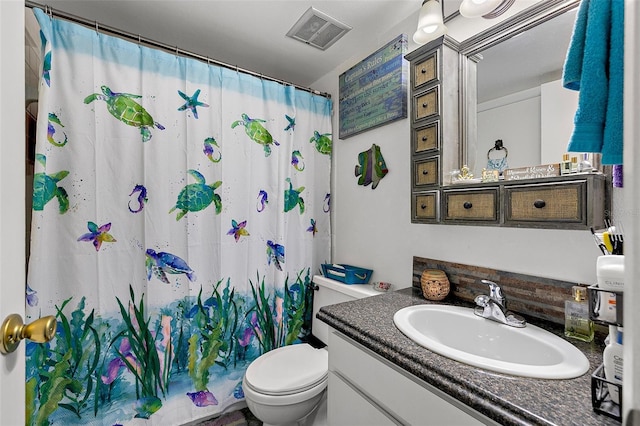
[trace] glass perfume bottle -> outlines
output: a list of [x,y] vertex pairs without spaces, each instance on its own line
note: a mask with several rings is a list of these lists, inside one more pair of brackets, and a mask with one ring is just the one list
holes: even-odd
[[589,316],[589,308],[587,298],[587,288],[579,286],[572,286],[572,299],[565,301],[565,336],[587,342],[591,342],[594,337],[594,325]]
[[560,171],[561,175],[570,174],[571,172],[571,164],[570,157],[568,153],[564,154],[562,160],[560,164]]

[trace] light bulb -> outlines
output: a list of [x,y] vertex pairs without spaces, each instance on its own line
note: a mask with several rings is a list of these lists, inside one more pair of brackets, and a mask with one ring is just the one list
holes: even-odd
[[460,6],[460,14],[467,18],[475,18],[480,17],[489,13],[495,10],[502,2],[502,0],[464,0]]

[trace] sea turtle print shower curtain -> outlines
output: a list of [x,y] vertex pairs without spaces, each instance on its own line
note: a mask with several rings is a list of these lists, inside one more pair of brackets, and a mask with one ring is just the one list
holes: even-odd
[[49,344],[27,346],[27,424],[179,424],[214,415],[244,398],[240,382],[249,363],[263,352],[299,341],[310,328],[311,277],[330,256],[330,171],[332,103],[329,99],[222,67],[152,49],[36,12],[42,31],[43,53],[33,191],[31,246],[26,297],[28,319],[55,314],[58,327],[56,336]]

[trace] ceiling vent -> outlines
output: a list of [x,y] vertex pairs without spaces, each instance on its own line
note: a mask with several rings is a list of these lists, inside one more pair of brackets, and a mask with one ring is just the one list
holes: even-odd
[[311,7],[300,17],[300,18],[292,28],[288,32],[286,35],[297,40],[322,50],[326,50],[351,29],[351,27],[338,21],[335,19]]

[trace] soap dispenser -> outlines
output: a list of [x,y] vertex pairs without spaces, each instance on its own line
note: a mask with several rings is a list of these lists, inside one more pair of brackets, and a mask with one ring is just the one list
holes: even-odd
[[572,299],[565,302],[565,336],[587,342],[591,342],[594,337],[594,325],[589,316],[589,308],[587,300],[587,288],[580,286],[572,286]]

